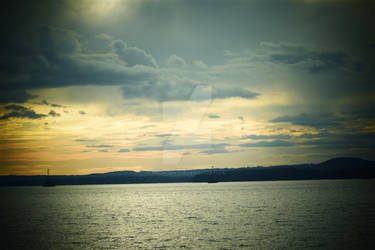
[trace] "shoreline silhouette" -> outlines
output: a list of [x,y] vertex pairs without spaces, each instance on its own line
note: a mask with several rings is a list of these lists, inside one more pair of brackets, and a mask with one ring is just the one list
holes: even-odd
[[[97,173],[85,175],[49,175],[50,182],[56,185],[79,185],[102,184],[125,184],[148,183],[166,183],[189,182],[211,182],[213,170],[215,174],[215,182],[255,181],[301,180],[336,179],[365,178],[375,178],[375,161],[371,161],[358,158],[336,158],[317,164],[282,165],[265,167],[224,168],[185,170],[163,171],[142,171],[138,172],[132,171],[120,171],[104,173]],[[0,186],[40,186],[44,184],[46,179],[46,175],[30,176],[11,175],[7,176],[0,176]]]

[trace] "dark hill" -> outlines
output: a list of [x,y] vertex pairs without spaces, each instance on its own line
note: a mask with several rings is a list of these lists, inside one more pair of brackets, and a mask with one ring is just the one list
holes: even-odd
[[[300,180],[323,179],[358,178],[375,178],[375,162],[356,158],[336,158],[317,164],[284,165],[267,167],[256,167],[238,168],[212,169],[161,171],[143,171],[139,172],[131,171],[122,171],[99,174],[81,175],[57,175],[49,177],[51,181],[57,185],[107,184],[147,183],[199,182],[218,181],[220,182],[239,181],[260,181],[283,180]],[[46,182],[46,176],[0,176],[0,186],[40,185]]]
[[[214,173],[216,180],[220,182],[231,181],[260,181],[283,180],[301,180],[324,179],[360,178],[375,178],[375,161],[369,161],[358,158],[335,158],[319,164],[284,165],[280,166],[232,169],[221,173]],[[199,182],[205,182],[213,178],[211,171],[194,176],[194,181]]]

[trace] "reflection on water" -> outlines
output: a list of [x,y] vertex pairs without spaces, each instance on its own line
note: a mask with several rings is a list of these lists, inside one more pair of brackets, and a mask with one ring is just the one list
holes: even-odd
[[290,181],[226,183],[209,184],[203,183],[151,184],[110,185],[80,186],[58,186],[54,188],[32,187],[8,187],[0,188],[1,201],[0,214],[0,223],[2,230],[2,244],[8,248],[43,249],[75,249],[100,248],[153,249],[158,248],[243,249],[318,248],[371,248],[370,239],[375,238],[375,203],[373,196],[375,189],[375,180],[323,180],[321,181]]

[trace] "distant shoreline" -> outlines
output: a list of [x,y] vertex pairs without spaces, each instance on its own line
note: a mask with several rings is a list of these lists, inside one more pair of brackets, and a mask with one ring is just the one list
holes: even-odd
[[[308,180],[349,179],[371,179],[375,178],[375,162],[356,158],[336,158],[317,164],[309,164],[287,165],[264,167],[230,168],[205,169],[193,170],[157,171],[143,171],[139,172],[129,171],[121,171],[98,174],[80,175],[49,175],[50,180],[57,185],[84,185],[119,184],[177,183],[210,182],[213,178],[218,182],[232,182],[255,181]],[[0,186],[42,186],[48,176],[40,175],[38,176],[0,176]]]

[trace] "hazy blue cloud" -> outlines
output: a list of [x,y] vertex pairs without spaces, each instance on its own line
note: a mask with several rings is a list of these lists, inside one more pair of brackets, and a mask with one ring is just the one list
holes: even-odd
[[100,145],[86,145],[86,147],[93,148],[110,148],[115,146],[112,145],[102,144]]
[[243,152],[245,150],[228,150],[224,148],[216,148],[218,149],[214,149],[208,150],[200,151],[200,153],[209,155],[218,154],[223,154],[239,152]]
[[124,42],[120,40],[115,40],[117,41],[113,41],[112,46],[114,50],[118,55],[121,60],[125,62],[128,66],[142,65],[154,67],[157,67],[157,64],[155,60],[151,55],[140,49],[136,47],[131,47],[127,46]]
[[65,106],[58,104],[49,104],[53,107],[59,108],[62,107],[60,108],[65,108]]
[[333,70],[350,66],[353,66],[349,55],[343,51],[330,49],[317,48],[300,45],[296,44],[288,43],[280,43],[276,44],[270,43],[262,43],[263,48],[265,48],[269,54],[269,59],[271,62],[285,64],[299,64],[308,69],[312,73],[318,73],[325,70]]
[[212,114],[208,115],[208,118],[213,119],[219,119],[220,117],[220,116],[215,114]]
[[253,99],[260,95],[261,94],[257,93],[241,88],[220,88],[218,87],[213,89],[213,93],[212,95],[214,99],[220,99],[234,97],[238,97],[246,99]]
[[288,147],[293,146],[296,144],[291,142],[282,140],[276,140],[272,141],[262,141],[254,143],[247,143],[239,144],[239,146],[244,147]]
[[278,134],[280,135],[248,135],[241,137],[241,139],[245,139],[260,140],[274,139],[281,140],[286,139],[290,139],[290,136],[288,135]]
[[165,134],[158,134],[155,136],[160,137],[166,137],[175,136],[175,134],[167,133]]
[[160,146],[141,147],[137,147],[133,148],[133,151],[154,151],[171,150],[175,150],[194,149],[215,148],[221,148],[227,146],[231,145],[230,144],[222,143],[218,144],[201,144],[185,145],[181,145],[167,144]]
[[270,122],[276,123],[283,122],[287,122],[296,125],[306,126],[320,128],[326,127],[339,126],[343,119],[335,116],[335,115],[331,113],[326,113],[312,114],[300,113],[302,114],[291,116],[283,116],[270,120]]
[[[138,98],[151,99],[159,102],[172,101],[188,101],[196,88],[201,85],[188,82],[181,82],[180,84],[163,82],[148,82],[143,84],[131,85],[127,85],[122,88],[123,94],[126,99]],[[201,94],[202,98],[193,101],[204,101],[208,98],[217,99],[223,99],[233,97],[238,97],[248,99],[253,99],[260,95],[260,94],[245,89],[239,88],[215,87],[214,85],[212,88],[212,94],[205,95]],[[205,86],[209,87],[208,85]]]
[[184,59],[174,54],[170,56],[167,60],[167,65],[171,67],[186,67],[187,65]]
[[299,143],[299,145],[312,146],[320,150],[327,149],[368,149],[373,149],[375,145],[375,133],[343,133],[337,134],[327,133],[323,133],[314,137],[307,137],[312,140],[309,140]]
[[121,149],[117,151],[123,153],[130,152],[130,150],[128,149]]
[[94,142],[97,140],[89,139],[85,139],[79,138],[81,139],[76,139],[73,141],[82,142]]

